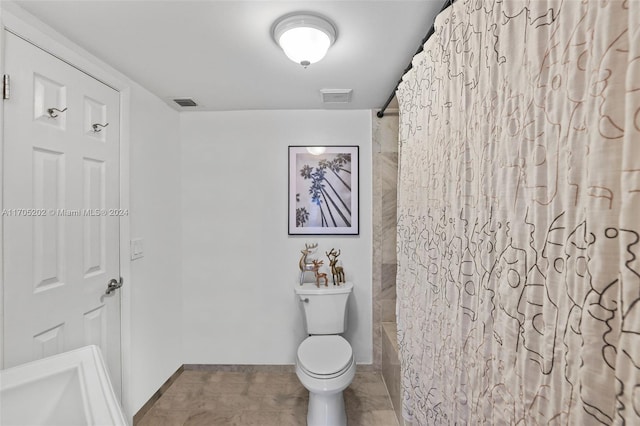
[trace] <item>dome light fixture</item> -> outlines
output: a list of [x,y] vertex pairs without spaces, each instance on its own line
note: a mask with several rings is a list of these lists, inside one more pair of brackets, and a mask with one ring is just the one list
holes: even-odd
[[306,13],[297,13],[283,16],[275,22],[272,33],[275,41],[281,47],[288,58],[306,68],[309,65],[319,61],[325,56],[329,48],[336,41],[336,30],[333,24],[323,17],[317,15]]

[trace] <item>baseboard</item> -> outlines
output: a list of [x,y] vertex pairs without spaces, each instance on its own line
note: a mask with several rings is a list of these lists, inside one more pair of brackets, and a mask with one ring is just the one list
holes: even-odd
[[144,416],[150,409],[166,391],[175,381],[182,373],[185,369],[185,365],[182,365],[172,374],[150,398],[138,411],[133,418],[133,426],[136,426]]
[[278,365],[260,365],[238,364],[239,365],[231,364],[183,364],[185,370],[219,371],[240,372],[248,373],[255,372],[272,372],[276,373],[289,372],[295,372],[295,366],[290,364]]
[[[295,372],[295,365],[291,364],[275,365],[251,365],[211,364],[183,364],[185,370],[219,371],[240,372],[250,373],[253,372],[271,372],[276,373],[291,372]],[[357,364],[356,369],[357,372],[372,372],[379,371],[371,364]]]

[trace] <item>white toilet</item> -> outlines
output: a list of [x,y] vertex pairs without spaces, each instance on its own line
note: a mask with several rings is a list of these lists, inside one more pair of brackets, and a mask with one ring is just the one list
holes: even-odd
[[347,328],[347,300],[353,289],[353,284],[348,282],[339,286],[317,287],[312,283],[303,284],[295,289],[303,308],[307,332],[309,336],[298,347],[296,361],[296,373],[303,386],[309,390],[309,401],[307,419],[307,426],[345,426],[347,422],[343,396],[343,390],[347,388],[354,378],[356,367],[351,346],[341,335]]

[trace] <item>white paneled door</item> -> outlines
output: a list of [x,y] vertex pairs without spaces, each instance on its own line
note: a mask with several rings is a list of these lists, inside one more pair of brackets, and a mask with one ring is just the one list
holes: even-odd
[[121,392],[120,321],[120,290],[105,293],[111,280],[119,281],[119,221],[128,212],[119,210],[119,92],[13,34],[6,32],[6,72],[11,78],[10,98],[4,101],[5,120],[3,160],[4,201],[3,205],[4,321],[4,368],[90,344],[99,345],[106,360],[114,387],[119,396]]

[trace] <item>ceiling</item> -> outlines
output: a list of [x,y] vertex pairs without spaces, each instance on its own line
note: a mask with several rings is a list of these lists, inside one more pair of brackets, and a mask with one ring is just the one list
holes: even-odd
[[[80,0],[70,1],[48,0],[17,0],[17,4],[71,40],[166,101],[174,108],[181,109],[170,99],[192,97],[200,106],[181,108],[187,110],[317,109],[377,109],[383,105],[430,27],[442,4],[442,0],[348,0],[288,1],[202,0],[196,1],[174,0]],[[331,19],[339,31],[336,42],[323,60],[305,69],[287,58],[271,38],[271,26],[281,16],[296,11],[315,12]],[[322,104],[320,89],[353,89],[352,100],[349,104]]]

